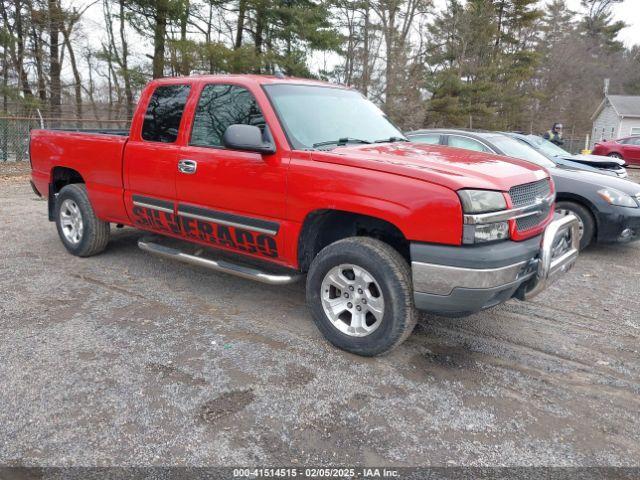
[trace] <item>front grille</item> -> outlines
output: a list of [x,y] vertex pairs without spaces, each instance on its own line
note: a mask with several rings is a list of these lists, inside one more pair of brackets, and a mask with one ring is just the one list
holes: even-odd
[[[527,206],[536,204],[541,199],[546,199],[551,193],[551,187],[548,179],[544,179],[538,181],[516,186],[509,190],[509,194],[514,208]],[[517,219],[516,224],[518,231],[525,231],[537,226],[545,220],[549,214],[550,206],[544,203],[542,213]]]
[[551,192],[550,184],[548,179],[544,179],[538,181],[512,187],[509,191],[510,196],[514,207],[520,207],[535,204],[537,198],[547,198]]
[[541,214],[520,218],[516,220],[516,224],[518,231],[524,231],[528,230],[537,226],[545,220],[549,214],[549,207],[545,206]]

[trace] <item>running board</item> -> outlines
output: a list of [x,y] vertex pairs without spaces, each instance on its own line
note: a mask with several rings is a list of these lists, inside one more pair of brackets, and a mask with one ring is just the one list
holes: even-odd
[[301,279],[303,275],[299,274],[271,274],[249,267],[232,263],[222,260],[215,260],[185,253],[179,250],[152,242],[146,239],[139,239],[138,244],[139,248],[143,250],[160,256],[166,258],[173,259],[217,271],[260,282],[273,285],[284,285],[293,283]]

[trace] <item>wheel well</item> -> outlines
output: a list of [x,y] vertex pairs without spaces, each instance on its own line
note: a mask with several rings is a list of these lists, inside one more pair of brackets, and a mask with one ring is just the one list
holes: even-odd
[[85,183],[85,182],[81,175],[76,170],[65,167],[55,167],[52,171],[49,188],[48,205],[48,213],[50,222],[54,220],[55,201],[56,195],[66,185],[78,183]]
[[364,236],[378,239],[388,244],[398,251],[410,263],[409,242],[398,228],[391,223],[378,218],[345,211],[329,210],[320,210],[310,213],[305,220],[298,241],[298,256],[299,266],[302,271],[307,271],[315,256],[326,246],[338,240],[353,236]]
[[595,207],[587,200],[581,197],[578,197],[571,194],[564,193],[562,194],[556,194],[556,202],[565,201],[572,202],[582,206],[588,210],[592,217],[594,221],[594,237],[596,237],[598,230],[599,225]]
[[69,184],[78,183],[86,183],[78,171],[65,167],[55,167],[52,172],[51,177],[51,183],[53,187],[53,193],[57,193],[65,186]]

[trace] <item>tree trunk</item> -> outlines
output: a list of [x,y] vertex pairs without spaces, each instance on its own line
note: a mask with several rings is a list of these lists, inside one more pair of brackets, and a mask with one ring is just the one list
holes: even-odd
[[133,116],[134,106],[130,74],[128,67],[128,45],[125,34],[125,20],[124,16],[125,0],[119,0],[120,24],[120,29],[119,27],[122,52],[121,59],[121,65],[124,84],[126,103],[126,110],[127,120],[130,121]]
[[22,13],[22,2],[19,0],[14,1],[16,15],[15,24],[15,30],[17,49],[16,67],[18,71],[23,93],[27,98],[33,96],[29,83],[28,75],[24,67],[24,35],[22,21],[23,14]]
[[236,36],[234,46],[235,50],[239,49],[242,45],[242,39],[243,35],[244,25],[246,10],[246,0],[240,0],[239,5],[237,22],[236,31]]
[[76,110],[76,117],[77,121],[76,124],[77,128],[82,128],[82,80],[77,65],[74,51],[70,41],[70,33],[73,24],[71,20],[68,27],[62,26],[62,31],[65,45],[69,54],[69,58],[71,65],[75,83],[74,86]]
[[168,10],[168,6],[165,0],[157,0],[156,4],[157,6],[155,18],[154,33],[154,46],[153,65],[152,67],[154,79],[163,77],[164,72],[165,50],[165,42]]
[[254,38],[255,53],[258,60],[255,69],[255,73],[261,73],[262,69],[261,61],[263,40],[264,32],[264,15],[263,6],[259,5],[256,9],[256,22]]
[[[50,60],[50,114],[52,118],[59,119],[61,115],[61,77],[60,79],[61,70],[59,46],[60,16],[60,10],[57,0],[48,0],[49,14]],[[54,122],[53,126],[57,126],[58,122]]]
[[183,14],[181,20],[181,34],[180,38],[181,40],[181,51],[180,74],[187,76],[190,74],[190,68],[188,55],[187,48],[187,28],[189,16],[189,12],[190,6],[188,0],[185,0],[185,4]]
[[40,33],[32,25],[32,34],[33,52],[36,69],[37,81],[38,96],[43,105],[46,104],[46,82],[43,61],[43,51]]
[[394,56],[396,39],[395,41],[396,15],[395,2],[391,2],[391,5],[389,11],[388,23],[385,28],[386,58],[385,106],[385,113],[390,116],[393,109],[395,82],[395,67]]
[[367,6],[365,7],[364,18],[364,25],[363,52],[363,56],[362,63],[363,61],[362,72],[362,93],[366,96],[368,95],[368,91],[370,80],[369,66],[370,56],[370,40],[369,36],[370,24],[370,8],[367,3]]

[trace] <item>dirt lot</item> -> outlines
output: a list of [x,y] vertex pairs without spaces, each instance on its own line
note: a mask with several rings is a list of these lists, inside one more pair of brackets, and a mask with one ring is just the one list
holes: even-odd
[[640,244],[591,248],[581,256],[575,270],[532,303],[512,302],[490,311],[457,321],[425,315],[408,342],[386,357],[366,360],[331,348],[320,336],[306,311],[302,286],[270,287],[149,256],[137,248],[138,231],[114,229],[110,248],[100,256],[82,260],[66,253],[46,215],[46,203],[35,198],[19,169],[0,175],[0,465],[303,465],[307,464],[430,465],[640,465]]

